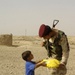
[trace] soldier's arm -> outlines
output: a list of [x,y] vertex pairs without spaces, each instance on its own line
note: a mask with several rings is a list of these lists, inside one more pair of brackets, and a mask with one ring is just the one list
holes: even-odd
[[67,62],[69,55],[69,49],[68,40],[66,36],[67,35],[63,35],[60,41],[60,43],[62,47],[62,58],[61,63],[66,65],[67,63]]

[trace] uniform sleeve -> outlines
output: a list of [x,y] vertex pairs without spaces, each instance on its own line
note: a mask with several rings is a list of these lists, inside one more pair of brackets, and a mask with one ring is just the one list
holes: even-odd
[[67,62],[69,55],[69,47],[68,40],[66,36],[67,35],[63,35],[60,42],[62,49],[62,58],[61,63],[63,64],[67,64]]

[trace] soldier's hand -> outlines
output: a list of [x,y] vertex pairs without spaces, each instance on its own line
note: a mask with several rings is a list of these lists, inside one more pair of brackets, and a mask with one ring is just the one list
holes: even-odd
[[60,64],[58,68],[59,69],[66,69],[66,66],[64,64]]
[[41,46],[44,46],[45,44],[45,42],[43,42],[42,41]]

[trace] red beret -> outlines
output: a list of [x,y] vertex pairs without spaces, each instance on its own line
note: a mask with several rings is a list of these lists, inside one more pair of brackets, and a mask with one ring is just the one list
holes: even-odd
[[42,37],[43,37],[49,34],[52,30],[48,25],[42,24],[39,29],[39,36]]

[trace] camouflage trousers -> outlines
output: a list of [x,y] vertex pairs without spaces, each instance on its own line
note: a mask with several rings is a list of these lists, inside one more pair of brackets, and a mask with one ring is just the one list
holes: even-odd
[[52,68],[47,68],[47,75],[66,75],[67,71],[66,66],[64,69]]

